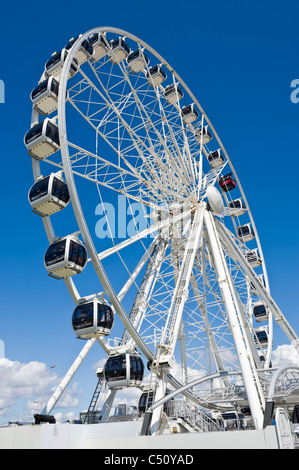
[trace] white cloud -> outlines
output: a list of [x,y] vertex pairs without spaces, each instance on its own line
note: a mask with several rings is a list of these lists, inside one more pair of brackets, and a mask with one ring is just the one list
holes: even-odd
[[67,421],[68,420],[70,421],[76,418],[75,413],[73,412],[64,413],[60,412],[56,412],[58,413],[54,413],[54,416],[57,422]]
[[[26,363],[22,363],[18,361],[13,361],[7,358],[0,358],[0,416],[10,418],[17,415],[18,419],[32,419],[33,414],[41,411],[56,387],[61,380],[52,369],[47,368],[46,364],[37,361],[33,361]],[[63,395],[57,406],[60,408],[65,407],[70,408],[79,405],[79,399],[77,398],[78,388],[76,382],[71,387],[69,387]]]
[[[76,407],[79,405],[78,390],[78,383],[74,382],[72,386],[70,386],[65,390],[60,399],[55,406],[55,409],[60,408],[67,408]],[[55,388],[55,386],[52,391],[53,393]]]
[[35,361],[27,363],[21,363],[17,361],[12,361],[6,358],[0,358],[0,381],[1,385],[0,394],[0,408],[2,412],[5,408],[13,405],[18,398],[28,398],[33,396],[37,397],[42,394],[44,385],[45,385],[56,379],[56,376],[49,374],[43,383],[42,378],[46,368],[45,364]]
[[299,354],[291,344],[284,344],[286,345],[282,345],[278,346],[276,350],[273,350],[272,355],[272,363],[273,367],[284,367],[290,365],[294,365],[299,366]]
[[105,357],[101,359],[93,365],[93,369],[96,370],[99,368],[100,368],[104,367],[107,361],[107,357]]

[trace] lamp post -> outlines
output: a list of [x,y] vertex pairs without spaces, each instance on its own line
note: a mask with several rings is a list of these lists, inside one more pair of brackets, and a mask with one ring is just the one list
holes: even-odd
[[45,368],[43,376],[43,384],[42,401],[42,408],[43,410],[44,402],[45,386],[46,374],[49,370],[55,368],[56,366],[54,365],[52,366],[51,366],[47,368]]

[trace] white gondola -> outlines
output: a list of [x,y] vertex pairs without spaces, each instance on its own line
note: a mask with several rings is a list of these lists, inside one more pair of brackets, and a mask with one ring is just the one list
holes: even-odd
[[72,324],[73,330],[78,337],[87,339],[110,334],[114,320],[114,315],[111,307],[107,304],[96,299],[79,304],[75,309],[72,316]]
[[[265,288],[266,287],[265,278],[264,280],[264,275],[262,274],[261,273],[258,277],[258,281],[262,286],[263,287]],[[250,288],[251,292],[255,295],[257,294],[256,288],[254,283],[250,282]]]
[[148,80],[150,86],[157,86],[161,84],[166,80],[167,76],[161,65],[157,64],[149,68],[148,73],[147,71],[146,76]]
[[195,107],[194,103],[193,103],[190,105],[182,107],[181,112],[182,117],[184,122],[187,124],[191,123],[197,120],[199,116],[199,114]]
[[201,143],[204,145],[208,143],[212,140],[212,135],[208,129],[208,126],[204,126],[202,130],[201,128],[195,130],[195,137],[199,145],[201,145]]
[[137,73],[143,70],[149,62],[149,58],[146,55],[142,50],[138,48],[138,49],[132,52],[128,55],[126,60],[129,68],[131,72],[136,73]]
[[253,309],[253,315],[256,321],[259,322],[265,321],[269,319],[268,318],[269,316],[267,307],[261,302],[258,302],[254,304]]
[[67,185],[61,175],[62,171],[57,173],[52,173],[46,177],[41,176],[31,188],[28,195],[28,199],[31,206],[34,211],[35,212],[42,216],[49,216],[65,208],[68,204],[70,200],[70,197]]
[[130,51],[130,48],[123,38],[120,37],[116,39],[111,41],[110,42],[110,48],[112,48],[108,51],[110,58],[109,60],[114,64],[116,64],[120,62],[125,59],[129,55]]
[[139,414],[141,414],[145,413],[147,409],[151,407],[153,403],[154,393],[153,391],[144,391],[141,395],[139,399],[138,406],[138,410]]
[[[154,399],[154,392],[151,390],[146,390],[148,391],[143,391],[139,399],[138,406],[138,411],[139,415],[145,413],[147,409],[151,407],[153,403]],[[163,409],[164,413],[166,413],[169,417],[170,415],[169,411],[174,408],[174,400],[173,398],[164,404]],[[166,390],[165,396],[169,395],[171,393],[170,390]]]
[[164,90],[164,96],[167,102],[167,103],[172,104],[176,103],[183,98],[184,95],[183,92],[178,85],[179,84],[170,84],[172,85],[168,85]]
[[52,76],[42,82],[32,90],[31,95],[31,99],[33,104],[33,108],[38,112],[43,115],[47,115],[51,113],[56,110],[58,106],[58,102],[59,82]]
[[242,199],[237,199],[230,202],[229,203],[229,208],[231,209],[230,214],[233,216],[237,217],[243,215],[247,210],[247,209]]
[[265,327],[261,327],[254,330],[254,336],[255,344],[256,342],[258,349],[261,345],[261,347],[267,347],[268,345],[268,335],[267,328]]
[[59,137],[58,128],[54,121],[48,118],[32,126],[30,130],[26,134],[24,138],[24,142],[29,154],[36,159],[40,160],[45,158],[53,154],[58,151],[60,147],[59,142]]
[[87,262],[87,252],[85,247],[81,241],[73,235],[69,235],[51,244],[45,254],[44,263],[49,274],[54,277],[60,278],[64,278],[81,273],[85,267]]
[[[89,41],[86,39],[84,40],[83,40],[78,49],[74,57],[77,61],[79,65],[81,65],[93,56],[93,48]],[[69,42],[65,47],[66,50],[70,50],[81,35],[74,38],[71,38]]]
[[223,421],[223,428],[225,431],[240,430],[244,429],[244,422],[245,422],[243,414],[236,411],[228,411],[230,412],[221,413]]
[[113,415],[109,416],[108,421],[110,423],[111,423],[136,420],[138,418],[137,407],[133,405],[130,405],[126,403],[121,403],[115,407]]
[[[53,53],[49,60],[46,62],[45,67],[46,77],[52,76],[56,77],[60,76],[61,72],[62,72],[63,66],[68,54],[68,52],[65,48],[61,50],[61,51]],[[78,68],[78,63],[76,59],[74,59],[71,65],[68,78],[70,78],[77,72]]]
[[[260,351],[258,351],[259,359],[263,367],[265,367],[266,360],[262,352]],[[269,365],[269,366],[267,367],[272,368],[272,363],[270,360]]]
[[255,235],[250,223],[243,225],[238,227],[238,236],[243,242],[249,241],[255,238]]
[[100,33],[93,33],[95,34],[91,35],[88,39],[93,48],[93,53],[92,60],[95,61],[99,60],[105,56],[107,54],[108,48],[104,38]]
[[220,149],[217,150],[209,153],[209,154],[207,158],[209,163],[212,168],[216,168],[222,166],[225,162],[225,158],[222,154]]
[[245,256],[250,266],[254,268],[259,266],[262,264],[262,260],[259,253],[258,249],[257,248],[246,252]]
[[110,356],[107,361],[104,368],[104,376],[106,382],[110,388],[118,388],[141,385],[143,379],[144,373],[144,366],[143,362],[141,358],[138,354],[134,353],[126,353],[124,354],[119,354]]

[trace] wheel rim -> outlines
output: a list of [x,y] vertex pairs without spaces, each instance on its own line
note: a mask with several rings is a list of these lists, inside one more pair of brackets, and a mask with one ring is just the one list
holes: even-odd
[[[153,360],[158,342],[167,322],[165,312],[169,311],[175,288],[175,278],[179,271],[174,266],[180,266],[187,241],[190,234],[191,210],[196,202],[206,200],[206,187],[216,184],[216,179],[230,170],[234,175],[239,193],[246,205],[248,219],[255,231],[255,242],[262,258],[262,251],[252,216],[243,190],[229,158],[216,132],[195,97],[180,78],[158,53],[133,35],[114,28],[98,28],[90,31],[77,40],[67,57],[60,80],[58,119],[62,165],[59,158],[47,158],[48,162],[64,170],[77,223],[94,268],[109,299],[128,331],[121,340],[125,343],[138,346],[148,359]],[[99,189],[105,188],[124,196],[128,202],[141,203],[146,207],[156,210],[162,206],[187,205],[183,228],[185,232],[178,243],[173,236],[169,247],[169,237],[161,250],[163,261],[159,260],[149,299],[147,315],[144,311],[140,320],[134,324],[133,317],[129,318],[98,256],[100,252],[95,245],[83,212],[75,178],[83,178],[91,183],[97,180],[96,186],[102,203],[106,194]],[[196,369],[197,373],[212,372],[216,365],[217,370],[236,368],[236,361],[227,357],[236,348],[232,341],[228,340],[229,328],[222,305],[221,294],[213,266],[210,262],[210,251],[203,235],[201,252],[195,261],[191,284],[192,293],[185,305],[185,330],[179,334],[184,360],[192,360],[184,368]],[[68,83],[69,69],[82,41],[93,34],[104,33],[125,36],[166,67],[173,84],[178,82],[189,100],[185,105],[192,101],[201,114],[196,125],[184,126],[180,113],[180,101],[173,105],[166,105],[160,89],[151,87],[145,92],[145,73],[131,74],[123,64],[112,64],[107,58],[94,63],[88,62],[85,68],[81,67],[72,82]],[[69,95],[67,102],[90,127],[97,137],[93,141],[93,150],[88,150],[82,145],[70,141],[68,125],[69,117],[64,97],[67,90]],[[226,256],[239,297],[245,308],[245,316],[249,329],[253,328],[251,305],[252,300],[248,280],[234,259],[226,251]],[[213,135],[213,147],[199,145],[194,136],[194,131],[207,125]],[[221,148],[226,164],[212,171],[206,160],[209,152]],[[117,159],[116,163],[99,155],[99,137],[105,142],[105,148],[112,149]],[[72,278],[65,281],[76,303],[80,297]],[[270,314],[268,326],[269,346],[265,352],[269,364],[272,341],[272,323]],[[137,255],[140,260],[147,250],[153,249],[153,238],[142,242],[143,254]],[[48,219],[44,221],[49,240],[53,241],[54,233],[51,223]],[[40,162],[33,161],[35,179],[40,172]],[[230,228],[235,231],[239,224],[235,218],[230,218]],[[268,286],[264,260],[260,269]],[[237,239],[236,243],[245,253],[248,248]],[[89,67],[88,72],[95,75],[96,87],[85,69]],[[228,204],[230,194],[226,192],[223,197]],[[95,105],[102,109],[96,113],[91,108]],[[103,101],[94,101],[94,92]],[[103,63],[110,68],[110,73],[106,72]],[[106,77],[105,85],[99,77]],[[204,308],[204,314],[197,313]],[[136,154],[131,157],[133,148]],[[135,101],[129,102],[133,95]],[[128,145],[128,136],[132,137]],[[125,269],[127,262],[122,262]]]

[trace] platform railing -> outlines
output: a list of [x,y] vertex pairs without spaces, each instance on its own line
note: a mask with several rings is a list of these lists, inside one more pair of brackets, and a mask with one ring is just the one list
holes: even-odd
[[164,410],[169,419],[176,419],[180,418],[188,424],[197,432],[216,432],[224,430],[219,424],[205,413],[197,406],[189,403],[182,399],[178,399],[167,402],[165,405],[165,409]]

